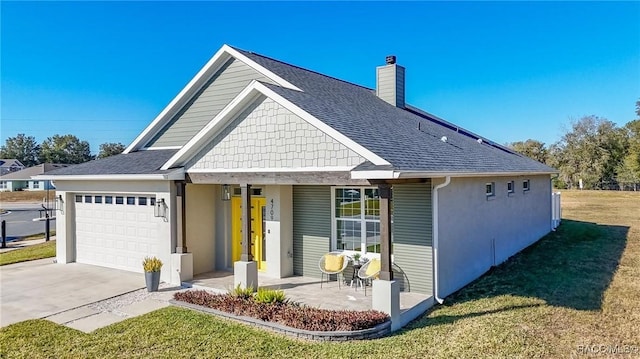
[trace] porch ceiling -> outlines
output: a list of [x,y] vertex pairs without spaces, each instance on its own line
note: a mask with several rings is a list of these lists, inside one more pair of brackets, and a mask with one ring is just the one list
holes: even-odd
[[266,185],[276,184],[281,185],[310,184],[321,185],[370,185],[368,180],[361,179],[355,180],[351,178],[350,172],[326,172],[322,171],[312,172],[260,172],[231,172],[207,173],[189,172],[188,175],[192,183],[201,184],[237,184],[248,183]]

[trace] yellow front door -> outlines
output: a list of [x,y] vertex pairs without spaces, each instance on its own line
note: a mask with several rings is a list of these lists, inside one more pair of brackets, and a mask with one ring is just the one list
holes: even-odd
[[[257,263],[258,270],[263,271],[267,270],[266,269],[265,227],[264,229],[266,201],[265,197],[251,197],[251,233],[250,237],[251,241],[251,253]],[[233,262],[239,261],[242,250],[241,243],[243,226],[242,225],[242,202],[241,197],[232,197],[232,256]]]

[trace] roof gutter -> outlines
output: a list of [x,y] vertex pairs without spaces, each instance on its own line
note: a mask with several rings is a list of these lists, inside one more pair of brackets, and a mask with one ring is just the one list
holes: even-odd
[[33,179],[62,181],[69,180],[77,180],[92,181],[96,180],[107,181],[118,181],[127,180],[134,181],[157,180],[185,180],[185,175],[184,170],[161,174],[111,174],[89,175],[46,175],[34,176]]
[[370,170],[366,171],[351,171],[351,179],[404,179],[427,178],[461,177],[485,177],[508,176],[520,176],[543,175],[556,175],[558,172],[547,171],[539,172],[513,171],[515,172],[448,172],[426,171],[406,171],[384,170]]
[[433,260],[434,294],[434,298],[440,305],[445,300],[439,297],[439,271],[438,273],[439,265],[439,194],[439,189],[443,188],[449,185],[451,181],[451,176],[445,176],[445,182],[434,187],[432,201],[433,199],[433,248]]

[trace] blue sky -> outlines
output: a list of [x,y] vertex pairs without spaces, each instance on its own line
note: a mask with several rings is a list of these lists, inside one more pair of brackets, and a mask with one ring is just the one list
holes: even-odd
[[102,142],[130,143],[212,56],[225,43],[369,87],[375,87],[375,67],[384,63],[385,55],[396,54],[399,63],[407,68],[407,102],[500,143],[534,138],[550,144],[558,140],[573,119],[595,114],[622,125],[635,118],[635,101],[640,98],[640,2],[399,2],[300,2],[1,2],[1,105],[0,142],[21,132],[34,136],[39,142],[55,134],[72,134],[90,142],[94,154]]

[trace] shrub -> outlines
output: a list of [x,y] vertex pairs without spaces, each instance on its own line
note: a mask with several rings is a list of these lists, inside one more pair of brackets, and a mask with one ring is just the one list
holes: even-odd
[[239,283],[234,289],[230,291],[230,294],[235,297],[243,298],[247,299],[253,297],[254,291],[252,286],[247,287],[242,289]]
[[259,287],[257,292],[254,298],[257,302],[262,303],[268,304],[277,303],[286,303],[286,297],[284,291],[280,290],[276,290]]
[[163,264],[162,261],[155,257],[145,257],[142,263],[143,264],[143,268],[145,272],[158,272],[160,271]]
[[[203,290],[192,290],[173,294],[175,300],[198,305],[234,314],[240,316],[246,316],[255,318],[265,321],[278,323],[298,329],[316,331],[328,331],[359,330],[371,328],[388,320],[389,316],[387,314],[372,310],[362,311],[354,311],[342,310],[336,311],[309,307],[286,301],[266,303],[255,300],[252,296],[240,296],[235,293],[217,294],[210,293]],[[263,292],[269,291],[263,288]]]

